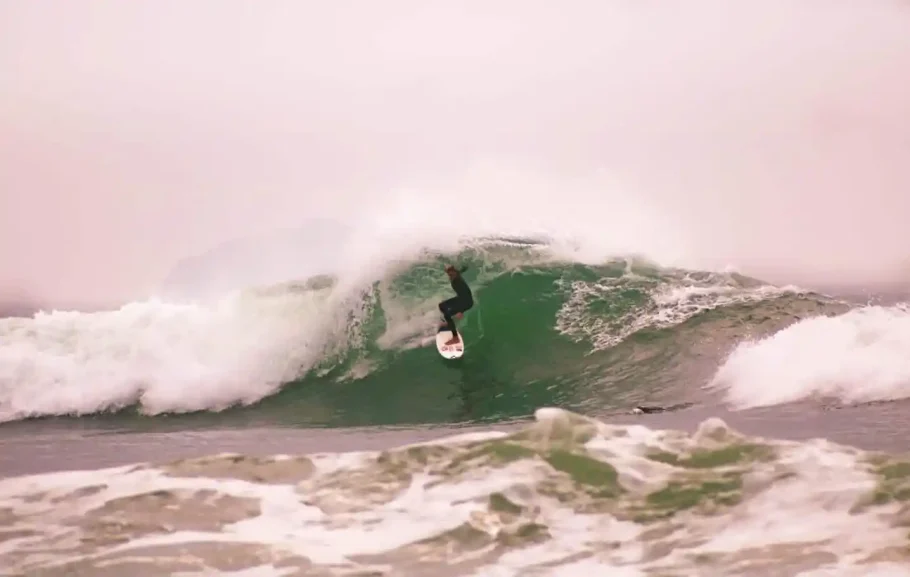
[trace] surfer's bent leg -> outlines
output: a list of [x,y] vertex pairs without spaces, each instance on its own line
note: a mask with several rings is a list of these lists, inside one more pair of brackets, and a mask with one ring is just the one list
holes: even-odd
[[458,338],[458,332],[453,317],[458,314],[461,314],[472,308],[474,302],[465,302],[459,297],[455,297],[439,303],[439,308],[443,315],[448,329],[452,334],[454,338]]
[[452,334],[454,339],[458,335],[455,323],[452,317],[459,312],[462,312],[458,296],[439,303],[439,308],[444,318],[448,329]]

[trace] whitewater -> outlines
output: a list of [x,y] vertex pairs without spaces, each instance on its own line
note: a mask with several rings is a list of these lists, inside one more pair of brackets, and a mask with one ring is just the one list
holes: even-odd
[[910,461],[820,440],[796,442],[742,435],[718,419],[703,420],[692,434],[650,429],[642,425],[611,425],[558,409],[539,409],[532,424],[510,431],[478,431],[377,451],[260,456],[228,454],[0,480],[0,503],[4,529],[0,536],[0,561],[14,575],[329,575],[488,576],[551,575],[581,577],[597,570],[628,576],[683,575],[889,576],[909,575],[906,528],[910,490]]

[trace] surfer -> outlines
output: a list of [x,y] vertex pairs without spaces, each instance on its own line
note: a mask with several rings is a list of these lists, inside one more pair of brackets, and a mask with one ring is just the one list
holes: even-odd
[[445,321],[445,325],[453,336],[445,344],[450,346],[459,342],[459,337],[453,317],[461,319],[464,312],[470,309],[474,305],[472,292],[464,279],[461,275],[467,268],[466,266],[460,269],[456,269],[452,264],[446,266],[445,271],[450,280],[451,287],[456,293],[455,297],[445,300],[439,303],[439,309],[443,315]]

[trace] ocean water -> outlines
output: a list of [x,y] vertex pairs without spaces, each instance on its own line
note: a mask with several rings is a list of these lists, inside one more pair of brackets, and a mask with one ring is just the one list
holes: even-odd
[[[9,575],[332,575],[445,576],[642,575],[910,576],[910,459],[900,456],[910,442],[905,419],[910,387],[910,310],[898,298],[880,302],[765,282],[733,272],[669,268],[638,257],[578,260],[548,240],[498,236],[420,249],[378,262],[358,275],[325,275],[248,288],[201,300],[160,298],[98,313],[55,311],[0,322],[0,567]],[[464,358],[447,362],[433,350],[439,301],[451,295],[441,265],[463,262],[477,302],[459,325],[467,344]]]

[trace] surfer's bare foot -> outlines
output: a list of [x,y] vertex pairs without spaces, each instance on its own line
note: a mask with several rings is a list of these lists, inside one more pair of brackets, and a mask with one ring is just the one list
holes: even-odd
[[460,342],[460,340],[458,337],[454,337],[450,339],[444,344],[447,346],[451,346],[456,344]]

